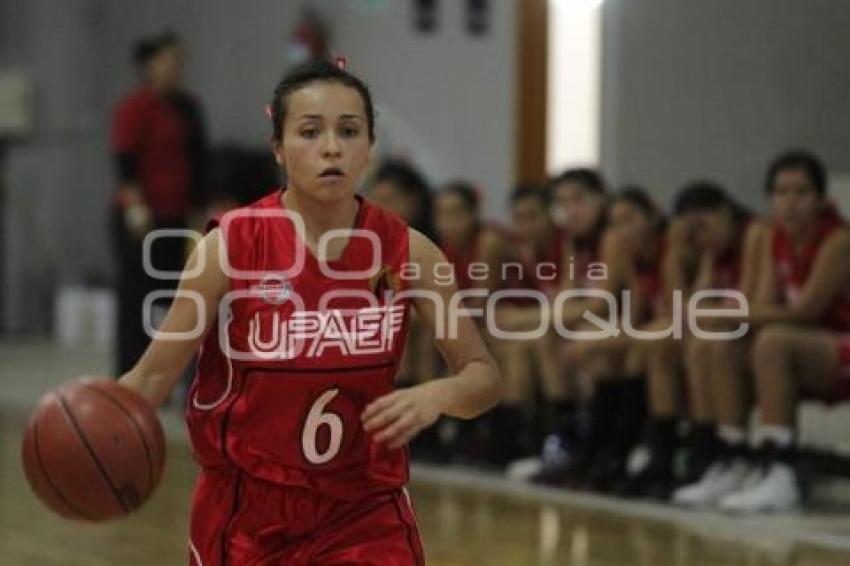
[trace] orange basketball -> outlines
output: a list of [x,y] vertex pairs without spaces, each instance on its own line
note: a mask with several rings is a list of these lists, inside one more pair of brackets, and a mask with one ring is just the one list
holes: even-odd
[[165,440],[162,428],[152,406],[143,397],[109,379],[80,378],[61,385],[43,396],[33,412],[24,436],[22,455],[25,473],[32,489],[49,508],[66,518],[94,521],[101,521],[124,516],[138,508],[149,498],[162,477],[165,453]]

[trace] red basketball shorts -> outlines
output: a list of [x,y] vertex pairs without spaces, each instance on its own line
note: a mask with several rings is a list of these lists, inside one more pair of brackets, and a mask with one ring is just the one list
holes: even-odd
[[414,514],[406,491],[401,489],[372,496],[353,502],[338,499],[310,490],[293,486],[282,486],[262,481],[236,469],[203,469],[196,485],[191,515],[189,559],[190,566],[245,566],[354,565],[413,566],[424,564],[424,556]]

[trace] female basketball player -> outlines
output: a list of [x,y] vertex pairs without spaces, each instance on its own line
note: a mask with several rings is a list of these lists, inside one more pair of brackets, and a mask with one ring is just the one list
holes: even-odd
[[[444,329],[453,287],[435,284],[432,265],[446,260],[434,244],[393,215],[354,195],[355,188],[368,163],[374,136],[374,113],[368,89],[358,78],[325,61],[296,69],[277,85],[271,105],[274,156],[287,173],[288,185],[251,205],[218,218],[190,258],[177,297],[150,348],[120,382],[158,404],[168,396],[192,354],[203,344],[186,418],[196,457],[202,467],[192,509],[190,548],[192,565],[305,564],[421,564],[424,558],[415,521],[404,486],[408,478],[406,442],[442,415],[471,419],[496,403],[500,395],[500,375],[473,322],[460,318],[457,337],[437,334],[437,340],[453,376],[394,392],[393,382],[406,337],[409,301],[429,328]],[[418,263],[422,278],[405,278],[404,268]],[[190,339],[175,338],[194,329]]]
[[721,341],[716,343],[715,362],[712,366],[713,402],[720,428],[723,451],[721,460],[707,471],[700,482],[677,491],[673,498],[679,502],[689,504],[716,504],[728,511],[750,512],[787,510],[799,504],[801,492],[792,463],[793,429],[795,401],[801,393],[834,399],[846,393],[847,388],[841,372],[846,354],[839,334],[850,331],[850,232],[826,197],[826,173],[820,161],[810,153],[794,151],[781,155],[770,165],[765,186],[772,206],[773,225],[761,251],[762,264],[753,302],[748,315],[741,320],[751,323],[755,331],[752,365],[756,378],[756,392],[762,424],[756,432],[761,465],[753,465],[745,444],[749,408],[740,373],[728,372],[720,361],[729,357]]
[[[645,360],[639,343],[624,332],[617,337],[600,340],[581,340],[568,343],[566,347],[566,359],[579,372],[581,388],[589,410],[588,431],[581,457],[567,474],[573,484],[578,479],[588,487],[601,491],[608,491],[624,478],[628,453],[638,439],[645,415]],[[658,303],[661,299],[661,268],[666,249],[665,220],[655,204],[643,189],[631,185],[617,192],[609,204],[607,226],[603,239],[603,252],[608,270],[606,279],[593,285],[617,296],[621,317],[626,315],[622,292],[628,291],[631,297],[628,314],[631,328],[642,328],[655,316]],[[577,303],[600,316],[608,310],[595,299]]]
[[[680,192],[674,207],[675,217],[668,230],[664,270],[663,299],[658,306],[658,318],[651,326],[667,328],[672,321],[669,303],[674,290],[682,291],[684,305],[695,291],[711,289],[738,290],[752,301],[759,261],[759,253],[767,228],[731,197],[723,187],[707,180],[687,184]],[[682,411],[682,399],[687,397],[690,428],[685,484],[695,482],[713,460],[715,447],[715,430],[707,375],[714,342],[696,338],[688,333],[681,339],[672,338],[642,343],[647,366],[649,413],[648,441],[650,457],[649,465],[620,488],[620,493],[629,496],[646,495],[666,500],[674,486],[673,457],[678,445],[678,424]],[[687,387],[683,388],[680,377],[682,368],[688,378]],[[720,307],[720,300],[714,300],[715,306]]]
[[[557,235],[557,239],[551,238],[542,254],[542,261],[555,266],[558,277],[556,282],[546,281],[550,296],[562,290],[584,288],[589,285],[588,275],[589,267],[593,262],[601,261],[600,244],[606,218],[607,195],[604,181],[597,171],[586,168],[567,169],[549,182],[547,194],[537,199],[528,198],[514,199],[512,206],[515,225],[519,225],[521,218],[533,220],[532,224],[539,224],[535,202],[548,202],[549,227],[547,231]],[[559,363],[560,340],[553,333],[538,340],[537,357],[544,401],[543,482],[551,475],[560,479],[568,448],[573,444],[576,429],[575,376],[571,369]],[[539,308],[514,308],[507,305],[497,310],[499,329],[514,331],[533,329],[539,326],[541,314]],[[518,366],[516,371],[506,371],[507,392],[506,399],[516,404],[528,396],[530,367],[508,352],[502,354]]]
[[[527,317],[540,318],[540,303],[529,294],[554,295],[558,290],[563,258],[563,241],[550,216],[548,194],[543,187],[528,184],[517,187],[509,196],[513,230],[506,238],[504,252],[497,267],[498,287],[521,295],[504,297],[496,305],[497,327],[504,329]],[[550,385],[557,382],[559,370],[552,338],[545,334],[539,337],[499,338],[493,340],[495,353],[505,376],[506,390],[503,402],[491,413],[489,455],[484,458],[490,464],[504,466],[535,451],[537,442],[533,437],[530,406],[532,400],[533,378],[539,375],[544,393],[548,398]]]
[[[440,247],[453,268],[453,276],[460,291],[473,291],[480,294],[467,295],[464,301],[467,308],[483,308],[489,295],[500,288],[501,267],[507,252],[507,231],[482,219],[480,192],[475,186],[465,180],[456,180],[441,187],[435,198],[435,228]],[[489,412],[485,418],[465,423],[449,423],[460,425],[440,429],[440,445],[453,444],[452,457],[462,463],[496,464],[513,456],[509,440],[518,436],[509,410],[506,414],[503,403]],[[499,358],[496,341],[489,334],[482,318],[475,318],[484,339],[493,350],[504,373],[506,367]],[[431,433],[427,431],[420,438],[425,438]],[[437,427],[432,427],[429,431],[438,431]]]

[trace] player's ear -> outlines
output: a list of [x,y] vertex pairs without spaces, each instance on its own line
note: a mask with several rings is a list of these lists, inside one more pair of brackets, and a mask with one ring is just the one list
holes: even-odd
[[284,164],[284,152],[283,141],[272,138],[270,141],[270,145],[276,161],[278,165],[283,166]]

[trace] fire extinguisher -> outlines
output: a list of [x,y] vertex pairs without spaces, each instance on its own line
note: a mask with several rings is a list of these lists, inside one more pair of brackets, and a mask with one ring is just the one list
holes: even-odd
[[288,58],[290,63],[295,65],[310,61],[326,59],[328,54],[328,38],[327,27],[316,10],[308,5],[301,9],[300,21],[292,31],[288,49]]

